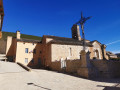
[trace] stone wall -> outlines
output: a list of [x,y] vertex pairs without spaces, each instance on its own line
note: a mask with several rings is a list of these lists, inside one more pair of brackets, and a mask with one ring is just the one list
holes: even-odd
[[52,62],[50,68],[55,71],[64,71],[68,73],[77,73],[77,71],[81,66],[81,60],[65,60],[66,65],[64,66],[66,67],[61,67],[61,61],[58,61]]
[[61,71],[61,62],[59,61],[54,61],[56,62],[52,62],[50,66],[51,69],[55,71]]
[[67,60],[66,63],[66,72],[71,73],[77,73],[77,71],[81,66],[81,60]]
[[[80,59],[80,52],[83,48],[83,46],[75,45],[67,45],[55,44],[51,44],[51,61],[53,62],[57,60],[57,61],[62,60],[60,59],[67,60],[65,59],[70,60],[68,59],[73,60]],[[86,53],[89,49],[90,51],[90,47],[86,47]]]
[[1,39],[0,42],[0,54],[6,54],[6,44],[7,42],[6,41]]
[[94,68],[95,68],[99,71],[98,72],[99,77],[106,77],[104,78],[108,77],[106,78],[115,77],[120,77],[120,61],[112,61],[108,60],[110,61],[104,60],[91,60],[91,62]]

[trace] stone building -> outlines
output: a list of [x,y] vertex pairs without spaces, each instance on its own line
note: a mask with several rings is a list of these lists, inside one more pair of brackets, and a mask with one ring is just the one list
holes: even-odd
[[117,58],[117,55],[116,55],[109,51],[107,51],[106,54],[108,55],[109,59],[116,58]]
[[3,0],[0,0],[0,38],[2,38],[2,27],[4,14],[3,5]]
[[[72,29],[72,38],[59,37],[55,36],[43,35],[42,40],[36,40],[24,39],[20,37],[20,31],[17,31],[16,33],[16,37],[14,37],[8,36],[7,41],[6,54],[8,58],[9,61],[19,62],[25,65],[27,65],[31,67],[52,67],[52,62],[68,60],[73,60],[80,59],[81,57],[80,53],[83,48],[83,41],[80,35],[79,26],[77,25],[73,25]],[[93,59],[98,59],[103,60],[101,59],[106,59],[108,58],[106,54],[106,49],[105,51],[106,46],[95,40],[96,41],[92,41],[86,40],[86,52],[91,52],[90,54],[90,58]]]
[[16,37],[14,37],[8,36],[7,39],[6,55],[7,56],[9,61],[14,62],[19,62],[25,65],[32,67],[37,67],[37,65],[41,63],[40,59],[41,55],[40,51],[42,47],[41,42],[40,40],[34,40],[26,39],[22,39],[21,36],[20,31],[17,31],[16,33]]

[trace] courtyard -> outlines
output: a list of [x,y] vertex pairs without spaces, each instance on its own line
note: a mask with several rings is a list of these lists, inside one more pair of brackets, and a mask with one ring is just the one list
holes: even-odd
[[[119,90],[120,84],[119,86],[120,80],[120,78],[114,79],[97,79],[93,81],[93,80],[84,79],[82,78],[69,75],[61,73],[45,70],[39,69],[35,69],[30,72],[24,71],[26,70],[21,70],[14,72],[4,72],[0,73],[0,82],[1,82],[0,86],[0,90]],[[22,69],[21,66],[20,68]]]

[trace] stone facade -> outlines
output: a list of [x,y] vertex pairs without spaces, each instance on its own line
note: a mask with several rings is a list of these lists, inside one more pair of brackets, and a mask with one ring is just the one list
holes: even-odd
[[94,67],[95,68],[97,69],[97,77],[111,78],[115,78],[120,77],[120,68],[119,70],[120,66],[120,61],[115,61],[101,60],[92,60],[90,61],[91,63]]
[[98,59],[103,59],[102,53],[102,49],[100,43],[99,44],[96,40],[94,43],[93,41],[93,46],[94,56]]
[[[44,67],[48,67],[56,70],[57,69],[58,71],[58,67],[60,69],[62,68],[55,66],[59,63],[57,62],[60,62],[60,64],[66,60],[72,60],[81,59],[81,53],[80,53],[83,49],[83,42],[80,36],[79,31],[79,26],[77,25],[73,25],[72,32],[72,38],[68,38],[60,37],[45,35],[43,36],[41,41],[35,40],[24,39],[19,36],[21,36],[20,31],[17,31],[16,34],[16,38],[15,38],[8,36],[7,41],[7,45],[6,54],[8,57],[12,57],[12,61],[17,62],[19,62],[25,65],[32,67],[40,66]],[[86,51],[84,52],[91,52],[90,55],[90,59],[94,59],[95,58],[102,60],[103,58],[103,52],[101,51],[104,51],[104,56],[105,54],[105,48],[101,48],[102,44],[97,41],[93,41],[85,40],[86,42]],[[58,63],[55,65],[53,65],[53,63]],[[77,40],[75,37],[77,34]]]
[[117,55],[116,55],[111,52],[107,51],[106,53],[107,53],[109,59],[116,58],[117,58]]
[[6,45],[7,41],[6,40],[2,40],[1,38],[0,43],[0,54],[5,54],[6,52]]
[[[74,45],[65,45],[55,44],[51,44],[51,49],[52,47],[51,51],[52,49],[51,54],[52,52],[51,59],[52,62],[62,60],[60,59],[67,60],[65,59],[69,60],[72,59],[70,60],[76,59],[80,59],[80,52],[83,48],[84,47],[80,46],[75,45],[77,46]],[[57,58],[56,56],[57,54]]]
[[74,24],[71,30],[72,30],[72,38],[77,40],[81,40],[80,32],[79,25],[76,25]]
[[[21,40],[20,41],[20,37],[19,39],[8,36],[7,38],[7,42],[6,55],[8,58],[9,59],[10,57],[10,61],[19,62],[25,65],[32,67],[36,67],[41,65],[41,61],[39,60],[41,60],[40,56],[41,58],[42,46],[39,42],[40,41],[37,41],[33,42],[25,39]],[[17,34],[21,34],[16,32],[16,37],[17,36],[18,36]]]

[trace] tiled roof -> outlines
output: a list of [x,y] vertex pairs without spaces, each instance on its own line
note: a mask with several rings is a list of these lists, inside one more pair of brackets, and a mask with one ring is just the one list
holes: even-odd
[[114,56],[118,56],[109,51],[106,51],[107,55]]
[[[83,45],[83,41],[76,40],[71,38],[61,37],[54,36],[44,35],[44,36],[48,38],[52,38],[53,40],[49,43],[62,44],[75,45],[81,45],[82,46]],[[94,45],[90,44],[92,43],[86,42],[86,46],[91,46],[92,47]]]
[[36,40],[26,39],[17,39],[17,41],[22,42],[27,42],[36,43],[40,43],[41,41],[40,40]]
[[97,42],[101,45],[102,45],[99,41],[95,40],[90,42],[91,43]]

